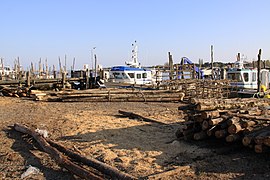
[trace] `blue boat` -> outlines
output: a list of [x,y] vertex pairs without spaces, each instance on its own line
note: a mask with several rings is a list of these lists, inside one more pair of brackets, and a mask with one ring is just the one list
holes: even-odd
[[138,48],[135,40],[135,44],[132,44],[133,48],[132,53],[132,61],[128,62],[125,62],[126,65],[124,66],[115,66],[111,68],[110,73],[110,81],[112,82],[125,84],[138,85],[151,85],[153,82],[153,75],[154,71],[152,71],[149,69],[143,68],[141,67],[139,62],[138,61],[137,50]]

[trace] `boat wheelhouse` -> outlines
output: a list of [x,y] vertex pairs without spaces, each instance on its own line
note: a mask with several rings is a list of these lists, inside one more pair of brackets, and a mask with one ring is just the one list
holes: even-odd
[[143,69],[145,68],[140,68],[125,66],[116,66],[112,68],[110,74],[111,72],[111,80],[112,78],[114,83],[115,82],[129,84],[138,84],[136,85],[150,84],[152,83],[152,79],[151,70]]
[[133,46],[132,53],[132,60],[128,62],[125,62],[126,66],[115,66],[111,68],[110,73],[110,81],[117,83],[131,84],[136,85],[150,85],[154,83],[154,82],[161,81],[161,74],[156,72],[157,71],[149,69],[143,68],[141,67],[137,57],[138,57],[137,52],[138,48],[135,40],[135,43],[131,45]]
[[[257,77],[258,73],[257,69],[247,69],[243,68],[243,69],[232,68],[227,71],[227,79],[232,80],[232,82],[230,83],[232,87],[236,87],[242,89],[257,89],[258,84],[257,83]],[[269,85],[269,70],[263,69],[260,72],[260,76],[261,84],[267,87],[268,89]]]

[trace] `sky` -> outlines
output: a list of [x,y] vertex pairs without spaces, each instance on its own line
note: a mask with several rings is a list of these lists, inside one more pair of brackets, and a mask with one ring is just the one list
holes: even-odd
[[135,0],[44,0],[1,0],[0,5],[1,10],[0,23],[0,56],[6,64],[13,66],[14,60],[19,57],[21,64],[25,67],[29,67],[31,62],[37,65],[40,58],[44,63],[46,58],[49,65],[58,66],[58,57],[63,62],[66,55],[67,67],[71,67],[74,57],[76,69],[82,69],[84,64],[93,65],[92,54],[96,54],[98,64],[107,67],[118,65],[124,65],[124,61],[131,61],[131,44],[137,41],[139,62],[144,66],[165,64],[168,60],[168,51],[172,54],[174,63],[179,63],[182,57],[187,57],[196,64],[200,58],[205,62],[210,62],[210,46],[214,46],[214,61],[223,62],[235,62],[238,51],[249,60],[256,60],[259,49],[262,49],[262,59],[270,59],[270,0]]

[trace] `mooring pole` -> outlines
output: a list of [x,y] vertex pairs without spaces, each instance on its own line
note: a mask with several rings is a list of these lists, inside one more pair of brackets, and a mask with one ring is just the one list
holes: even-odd
[[173,65],[172,54],[171,56],[170,52],[168,52],[169,60],[169,77],[171,81],[173,78]]
[[257,88],[257,92],[260,92],[261,80],[260,74],[261,68],[261,49],[259,49],[258,59],[257,64],[257,72],[258,70],[257,75],[257,83],[258,87]]
[[29,87],[30,87],[31,83],[30,85],[30,71],[27,71],[26,74],[26,86]]
[[94,82],[96,86],[97,78],[97,58],[95,53],[94,57],[95,61],[95,76],[94,81],[96,82]]
[[213,45],[211,45],[211,69],[212,75],[212,79],[214,79],[214,75],[213,64]]

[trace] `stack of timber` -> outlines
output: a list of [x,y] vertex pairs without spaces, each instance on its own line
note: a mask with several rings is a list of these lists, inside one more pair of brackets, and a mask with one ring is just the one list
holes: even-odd
[[209,98],[228,98],[230,95],[230,81],[226,80],[213,80],[193,79],[180,79],[176,80],[172,80],[164,81],[161,88],[168,89],[173,89],[182,90],[182,91],[185,95],[185,99],[188,100],[195,97],[200,98],[206,99]]
[[[181,91],[175,90],[146,90],[126,89],[92,89],[88,90],[71,90],[55,92],[38,91],[38,93],[34,96],[35,100],[51,101],[72,102],[177,102],[183,100],[184,95]],[[39,98],[38,95],[42,96],[42,98]]]
[[21,86],[16,87],[0,86],[0,94],[4,96],[13,97],[26,97],[29,89],[25,87],[19,87]]
[[178,138],[182,137],[187,140],[192,139],[197,140],[201,140],[213,137],[215,138],[224,140],[229,143],[240,141],[243,145],[254,149],[256,153],[261,153],[270,150],[270,99],[254,99],[256,98],[242,99],[236,98],[234,99],[191,99],[191,104],[183,107],[179,107],[179,110],[183,111],[185,115],[185,121],[175,134]]

